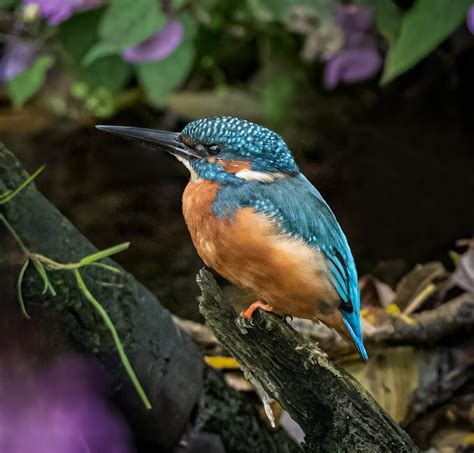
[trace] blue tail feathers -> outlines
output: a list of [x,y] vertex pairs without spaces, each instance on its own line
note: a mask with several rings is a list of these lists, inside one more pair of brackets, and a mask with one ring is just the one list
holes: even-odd
[[359,312],[354,310],[352,313],[342,312],[342,317],[347,329],[350,334],[357,349],[362,359],[368,360],[368,355],[365,348],[363,341],[361,329],[360,325]]

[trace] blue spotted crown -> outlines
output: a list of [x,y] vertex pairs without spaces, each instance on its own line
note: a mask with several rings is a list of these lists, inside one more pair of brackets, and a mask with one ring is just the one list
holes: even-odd
[[273,172],[280,171],[292,174],[297,174],[299,170],[289,149],[282,137],[270,130],[254,123],[234,117],[217,116],[197,120],[188,124],[181,132],[189,137],[196,143],[219,146],[222,158],[230,160],[251,160],[252,170]]

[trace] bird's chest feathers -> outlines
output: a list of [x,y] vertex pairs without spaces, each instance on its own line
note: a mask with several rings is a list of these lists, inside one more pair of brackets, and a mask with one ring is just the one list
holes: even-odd
[[183,194],[183,214],[194,244],[199,254],[207,266],[213,267],[214,257],[216,250],[216,239],[219,235],[219,231],[223,228],[223,221],[218,219],[213,212],[213,204],[220,186],[218,183],[208,180],[200,179],[198,180],[189,182]]
[[327,269],[320,253],[300,240],[294,239],[280,233],[272,221],[248,206],[235,209],[232,218],[215,216],[214,207],[215,198],[220,188],[218,184],[206,181],[189,182],[183,196],[183,210],[185,219],[197,251],[207,266],[211,267],[233,283],[253,290],[278,311],[311,318],[315,310],[328,300],[331,306],[324,309],[335,307],[337,298],[329,286],[327,278]]

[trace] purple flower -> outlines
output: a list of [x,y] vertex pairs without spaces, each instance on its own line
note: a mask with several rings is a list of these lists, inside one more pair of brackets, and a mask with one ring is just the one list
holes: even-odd
[[327,89],[334,89],[340,82],[349,83],[356,82],[367,79],[377,74],[382,64],[382,59],[379,53],[373,49],[368,48],[364,49],[343,50],[337,53],[329,59],[326,63],[324,74],[324,84]]
[[119,415],[111,410],[104,397],[104,388],[101,372],[96,365],[84,359],[71,358],[60,360],[47,369],[27,373],[25,368],[2,367],[0,378],[0,451],[15,453],[33,452],[38,453],[131,453],[130,438],[127,427]]
[[37,54],[37,47],[35,43],[31,41],[28,41],[18,37],[9,36],[6,41],[3,55],[0,61],[0,81],[5,82],[11,80],[33,64]]
[[467,18],[466,23],[469,30],[473,35],[474,33],[474,5],[472,5],[468,10],[467,14]]
[[23,0],[24,7],[34,4],[38,5],[41,16],[46,19],[49,25],[53,26],[65,21],[75,13],[84,11],[101,6],[104,2],[104,0]]
[[342,49],[328,58],[324,70],[324,84],[327,89],[334,89],[340,82],[351,83],[367,79],[376,75],[382,64],[382,59],[377,49],[373,29],[374,12],[371,8],[362,6],[352,5],[344,5],[338,4],[336,11],[336,23],[344,31],[344,44]]
[[374,17],[374,11],[369,7],[353,5],[344,5],[338,4],[336,7],[336,22],[344,31],[356,31],[364,33],[371,30]]
[[170,19],[163,29],[160,30],[150,37],[137,45],[124,50],[122,56],[126,61],[134,63],[140,63],[150,61],[161,60],[166,58],[176,49],[183,39],[183,27],[181,23]]

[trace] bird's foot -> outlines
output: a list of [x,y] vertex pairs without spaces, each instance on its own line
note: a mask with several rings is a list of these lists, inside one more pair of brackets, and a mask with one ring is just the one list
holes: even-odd
[[268,312],[272,312],[273,308],[269,305],[261,301],[257,301],[253,303],[246,309],[248,310],[243,311],[240,313],[241,317],[245,318],[249,321],[253,320],[252,319],[253,314],[257,308]]
[[260,301],[256,301],[249,306],[246,311],[242,311],[236,320],[236,324],[240,331],[244,335],[248,333],[248,329],[250,329],[254,326],[252,319],[253,314],[257,309],[261,309],[268,312],[272,312],[273,308],[269,305],[265,303]]

